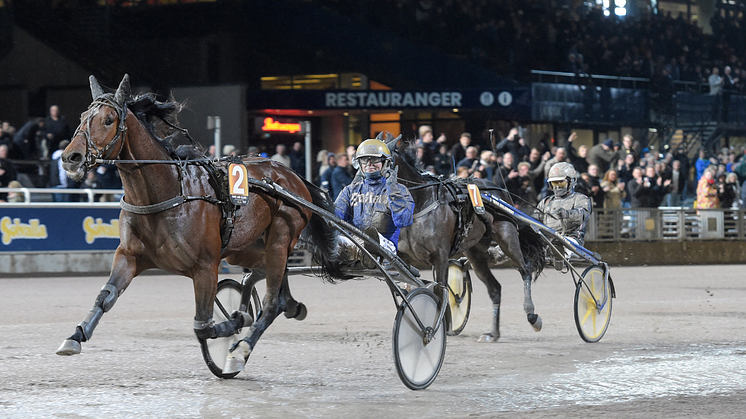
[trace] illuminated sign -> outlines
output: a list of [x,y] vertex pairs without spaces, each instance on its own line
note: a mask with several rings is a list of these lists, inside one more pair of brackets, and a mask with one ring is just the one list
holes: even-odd
[[265,117],[262,122],[263,124],[260,129],[264,132],[273,132],[294,134],[302,132],[302,124],[298,122],[282,122],[274,120],[272,117]]

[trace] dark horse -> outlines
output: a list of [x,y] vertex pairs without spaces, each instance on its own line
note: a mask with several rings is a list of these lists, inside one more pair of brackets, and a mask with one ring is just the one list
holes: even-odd
[[[116,160],[125,193],[120,214],[120,243],[115,253],[109,280],[103,287],[88,315],[58,350],[59,355],[80,354],[81,344],[90,338],[103,313],[109,311],[134,278],[147,269],[156,268],[192,278],[195,297],[194,331],[199,339],[233,335],[236,329],[245,326],[241,316],[216,325],[212,320],[219,265],[223,257],[232,264],[248,268],[262,268],[266,274],[266,289],[261,316],[252,325],[245,343],[249,352],[266,329],[282,311],[289,317],[298,316],[302,305],[293,299],[289,290],[286,271],[287,260],[301,234],[321,252],[330,257],[335,253],[335,232],[309,210],[286,202],[259,189],[251,189],[248,204],[241,206],[227,220],[221,207],[224,198],[210,182],[210,170],[223,171],[207,159],[184,161],[163,137],[164,133],[174,134],[178,127],[171,122],[182,107],[177,103],[156,101],[154,95],[130,96],[129,76],[125,76],[115,93],[105,93],[94,77],[90,78],[93,103],[81,116],[81,122],[62,156],[64,169],[78,181],[102,159]],[[263,158],[249,158],[242,161],[251,179],[268,179],[305,200],[326,208],[331,208],[327,198],[285,166]],[[334,279],[338,266],[327,258],[319,261]],[[221,236],[221,227],[231,220],[234,227],[226,244]],[[239,371],[245,365],[248,354],[246,349],[242,355]]]
[[[499,339],[499,319],[501,299],[501,286],[490,270],[491,258],[487,250],[493,241],[497,242],[519,271],[524,283],[524,308],[528,321],[537,332],[543,326],[540,317],[535,313],[531,295],[531,283],[545,267],[545,249],[542,239],[527,225],[519,225],[516,220],[489,209],[482,217],[476,214],[467,198],[461,210],[463,218],[459,229],[459,214],[448,205],[456,198],[446,185],[460,186],[456,180],[441,180],[420,173],[413,165],[416,160],[415,148],[410,145],[397,152],[395,140],[388,144],[395,153],[400,183],[408,187],[415,202],[415,219],[413,225],[402,229],[399,244],[399,255],[411,265],[433,267],[436,279],[440,284],[446,285],[449,261],[454,255],[464,252],[478,278],[485,284],[493,304],[493,323],[491,331],[482,335],[479,341],[492,342]],[[512,200],[506,191],[483,179],[471,179],[482,191],[486,191],[503,199],[512,204]],[[467,184],[465,179],[461,186]]]

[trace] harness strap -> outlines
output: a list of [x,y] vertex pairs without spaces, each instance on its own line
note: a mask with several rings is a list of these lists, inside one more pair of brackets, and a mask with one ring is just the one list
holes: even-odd
[[178,206],[190,201],[201,200],[214,204],[219,204],[219,201],[209,196],[178,196],[162,202],[154,204],[142,206],[133,205],[125,202],[123,195],[120,201],[120,207],[124,210],[135,214],[144,215],[158,213]]
[[413,218],[417,219],[422,217],[428,214],[437,208],[440,204],[441,203],[437,200],[436,200],[426,207],[424,208],[419,212],[413,215]]

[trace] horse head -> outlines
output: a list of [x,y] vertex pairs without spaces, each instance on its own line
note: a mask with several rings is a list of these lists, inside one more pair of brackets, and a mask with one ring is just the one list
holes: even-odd
[[74,134],[69,145],[65,149],[61,157],[64,169],[73,180],[78,181],[82,179],[87,171],[96,165],[96,159],[111,159],[117,157],[123,148],[126,132],[125,120],[127,113],[127,101],[131,95],[129,76],[125,75],[115,93],[106,93],[92,74],[89,79],[93,101],[89,107],[81,116],[81,121]]

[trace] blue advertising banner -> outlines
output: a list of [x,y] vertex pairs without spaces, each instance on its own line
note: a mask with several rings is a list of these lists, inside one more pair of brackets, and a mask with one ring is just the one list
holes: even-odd
[[34,207],[26,208],[14,208],[0,208],[0,252],[47,251],[108,250],[114,250],[119,244],[119,218],[120,208],[38,208]]

